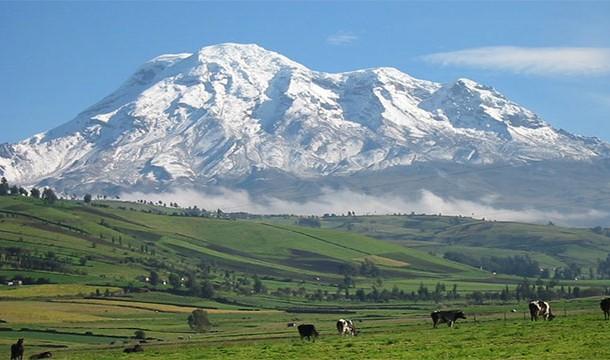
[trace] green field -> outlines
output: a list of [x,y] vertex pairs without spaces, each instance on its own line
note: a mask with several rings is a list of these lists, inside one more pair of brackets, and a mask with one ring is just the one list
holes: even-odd
[[[583,267],[597,262],[610,247],[610,238],[590,230],[435,216],[340,216],[321,219],[321,228],[298,226],[294,217],[252,217],[244,219],[180,216],[180,209],[103,200],[90,205],[75,201],[60,201],[51,206],[37,199],[0,196],[0,355],[19,338],[26,338],[27,355],[49,350],[58,359],[81,359],[140,358],[144,359],[285,358],[336,358],[339,351],[361,359],[532,358],[608,358],[607,344],[610,322],[603,322],[598,303],[610,284],[602,279],[559,280],[552,284],[531,277],[531,289],[579,288],[599,295],[571,296],[570,300],[552,300],[558,319],[550,323],[525,321],[526,299],[496,297],[504,289],[514,290],[525,280],[518,276],[499,274],[442,258],[445,251],[459,251],[478,256],[529,254],[544,266],[557,267],[578,261]],[[429,312],[439,308],[462,308],[469,317],[455,329],[431,329]],[[294,328],[287,328],[287,322],[315,323],[322,335],[315,344],[301,343]],[[206,333],[196,333],[189,328],[186,319],[195,308],[207,309],[212,326]],[[339,338],[333,325],[340,316],[355,319],[362,332],[357,338]],[[124,355],[121,350],[135,343],[134,334],[138,329],[146,333],[145,354]],[[193,291],[192,283],[210,285],[214,291],[212,295]],[[414,297],[424,286],[431,292],[440,289],[439,296]],[[351,268],[350,286],[341,285],[346,281],[345,268]],[[153,272],[160,278],[155,285],[149,279]],[[18,280],[24,285],[7,285]],[[535,251],[524,250],[529,243]],[[173,277],[178,283],[165,283]],[[366,297],[356,298],[358,290]]]
[[[514,359],[602,359],[610,356],[610,322],[603,320],[595,300],[584,300],[559,306],[557,318],[551,322],[523,320],[526,303],[489,306],[465,307],[468,319],[460,321],[453,330],[443,325],[434,330],[427,316],[430,305],[415,309],[359,310],[349,316],[355,320],[360,332],[358,337],[339,337],[334,328],[335,320],[344,315],[292,314],[281,312],[217,312],[210,315],[215,327],[206,334],[195,334],[189,331],[180,312],[162,314],[131,308],[118,309],[111,305],[72,308],[74,312],[85,312],[86,316],[70,319],[70,325],[65,325],[60,333],[21,331],[2,338],[1,344],[7,344],[19,337],[26,337],[27,355],[51,350],[58,359],[225,359],[264,359],[305,358],[335,359],[338,353],[348,353],[354,359],[487,359],[491,358]],[[301,342],[295,329],[286,327],[286,322],[314,323],[321,334],[315,343]],[[132,326],[145,330],[148,337],[142,354],[124,354],[122,350],[138,342],[128,338]],[[110,321],[121,322],[121,330],[108,331]],[[508,311],[513,307],[520,309],[516,314]],[[90,335],[83,334],[86,328]],[[60,344],[69,348],[59,348]]]
[[[574,263],[586,268],[596,266],[598,260],[604,260],[610,251],[610,240],[607,229],[566,228],[553,225],[544,225],[484,220],[465,217],[412,214],[411,215],[377,216],[332,216],[320,218],[320,224],[323,229],[330,229],[360,234],[398,244],[423,251],[441,255],[449,251],[463,252],[475,256],[493,256],[528,255],[537,260],[545,267],[561,267]],[[279,224],[295,224],[298,218],[292,217],[268,216],[263,220]]]
[[461,325],[459,329],[441,329],[433,330],[427,325],[407,325],[393,324],[390,330],[380,330],[351,339],[341,338],[334,334],[321,339],[315,343],[303,343],[296,339],[254,340],[235,342],[216,342],[152,347],[140,355],[127,355],[114,351],[98,353],[93,357],[85,353],[66,354],[66,359],[208,359],[312,359],[334,359],[346,356],[355,359],[540,359],[601,359],[610,357],[608,324],[585,316],[577,318],[548,324],[532,324],[516,321],[503,322],[491,321]]

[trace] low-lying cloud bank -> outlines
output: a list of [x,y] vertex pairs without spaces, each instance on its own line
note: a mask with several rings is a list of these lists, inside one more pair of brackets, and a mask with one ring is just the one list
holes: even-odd
[[422,190],[418,199],[407,199],[394,196],[373,196],[345,189],[339,190],[323,189],[319,195],[302,201],[289,201],[273,197],[252,198],[247,191],[219,188],[211,192],[201,192],[193,190],[186,190],[164,193],[129,193],[120,195],[123,200],[138,200],[161,201],[167,203],[176,202],[183,207],[195,206],[209,210],[221,209],[226,212],[246,212],[256,214],[275,214],[320,215],[327,213],[343,214],[354,210],[358,215],[368,214],[417,213],[470,216],[495,220],[544,223],[551,221],[556,224],[569,225],[590,225],[607,218],[610,214],[595,209],[569,213],[529,208],[517,210],[495,207],[493,197],[483,198],[476,201],[452,198],[443,198],[427,190]]

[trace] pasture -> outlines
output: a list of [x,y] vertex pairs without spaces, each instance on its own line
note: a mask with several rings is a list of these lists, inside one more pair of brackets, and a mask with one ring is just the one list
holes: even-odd
[[[427,309],[432,304],[406,309],[376,310],[357,310],[351,315],[325,314],[292,314],[284,312],[217,312],[209,315],[215,327],[208,333],[194,334],[186,326],[183,313],[158,313],[131,307],[120,310],[101,307],[91,315],[107,319],[71,319],[70,326],[74,332],[90,329],[90,336],[60,332],[56,333],[17,332],[8,337],[3,335],[1,348],[18,337],[26,337],[26,350],[28,354],[52,350],[56,359],[114,359],[294,359],[337,359],[344,353],[355,359],[533,359],[601,359],[610,357],[610,321],[604,321],[601,312],[596,307],[596,298],[566,304],[566,313],[562,308],[556,309],[558,317],[550,322],[524,320],[522,311],[526,304],[511,304],[491,306],[470,306],[465,308],[468,319],[459,321],[454,330],[442,325],[433,330]],[[299,339],[296,329],[286,327],[286,322],[314,323],[321,335],[313,344]],[[123,354],[122,349],[137,342],[129,337],[132,326],[145,330],[148,337],[142,354]],[[339,337],[333,323],[345,315],[355,320],[360,333],[358,337]],[[520,309],[516,314],[507,310],[512,306]],[[68,348],[57,347],[58,343],[69,344]],[[108,331],[108,326],[119,326],[114,331]],[[124,335],[123,339],[110,336]],[[78,313],[85,309],[74,308]]]

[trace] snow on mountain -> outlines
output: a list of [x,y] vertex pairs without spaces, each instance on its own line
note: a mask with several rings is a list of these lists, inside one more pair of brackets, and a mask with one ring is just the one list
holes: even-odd
[[85,183],[125,189],[135,186],[155,189],[174,182],[198,186],[246,176],[260,169],[278,170],[300,177],[348,174],[422,162],[443,161],[480,164],[507,163],[559,159],[584,160],[609,157],[610,145],[595,138],[580,137],[553,128],[532,112],[509,100],[492,88],[467,79],[445,84],[416,79],[393,68],[377,68],[334,74],[313,71],[281,55],[254,45],[222,44],[204,48],[193,54],[162,55],[146,63],[116,91],[81,113],[68,123],[13,145],[0,145],[0,173],[16,183],[29,184],[62,182],[63,190],[76,191]]

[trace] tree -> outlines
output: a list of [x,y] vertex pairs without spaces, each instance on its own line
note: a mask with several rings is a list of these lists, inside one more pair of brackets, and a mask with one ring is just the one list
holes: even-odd
[[358,288],[355,294],[356,299],[357,299],[362,302],[366,300],[366,296],[364,290],[362,288]]
[[210,281],[206,280],[202,284],[200,292],[200,296],[208,299],[213,298],[215,294],[215,290],[213,285]]
[[58,199],[57,195],[55,193],[52,189],[48,188],[45,188],[42,194],[42,199],[48,204],[54,204]]
[[198,282],[194,281],[190,284],[189,289],[189,291],[190,295],[195,296],[200,296],[201,294],[201,286]]
[[5,196],[9,194],[9,185],[7,179],[4,177],[3,176],[0,180],[0,196]]
[[38,197],[39,199],[41,194],[39,189],[37,188],[32,188],[30,191],[30,197],[38,199]]
[[90,194],[86,194],[83,199],[86,204],[90,204],[92,200],[92,195]]
[[609,253],[606,258],[607,259],[599,261],[597,271],[598,275],[603,278],[607,278],[610,277],[610,253]]
[[453,286],[451,292],[451,296],[453,299],[457,299],[459,296],[457,288],[458,288],[457,284],[453,284]]
[[14,196],[19,195],[19,188],[15,185],[14,185],[10,187],[10,194]]
[[178,289],[180,288],[182,284],[180,276],[176,274],[173,273],[169,275],[169,283],[174,289]]
[[438,303],[442,300],[443,294],[446,290],[446,289],[445,285],[438,282],[436,285],[434,293],[432,294],[433,300],[436,302],[434,303]]
[[157,272],[153,271],[150,272],[149,280],[151,285],[156,286],[159,284],[159,276]]
[[371,277],[378,277],[381,275],[380,270],[376,264],[368,258],[366,258],[363,260],[365,261],[360,264],[360,268],[359,270],[361,275]]
[[28,192],[27,189],[26,189],[22,187],[20,187],[19,190],[19,194],[23,196],[28,196]]
[[189,326],[193,331],[200,332],[205,332],[212,326],[208,318],[208,315],[206,311],[201,309],[196,309],[190,314],[187,320]]
[[417,291],[419,301],[420,300],[427,300],[429,297],[429,291],[427,287],[425,286],[423,282],[421,282],[419,287]]
[[473,303],[478,305],[482,305],[484,302],[484,294],[480,291],[475,291],[470,294],[470,297]]
[[344,276],[343,283],[342,285],[346,288],[355,287],[355,282],[352,276],[348,274],[347,274],[345,275]]
[[253,279],[254,280],[253,289],[254,293],[260,294],[258,293],[263,293],[267,290],[266,289],[264,285],[257,275],[255,275]]

